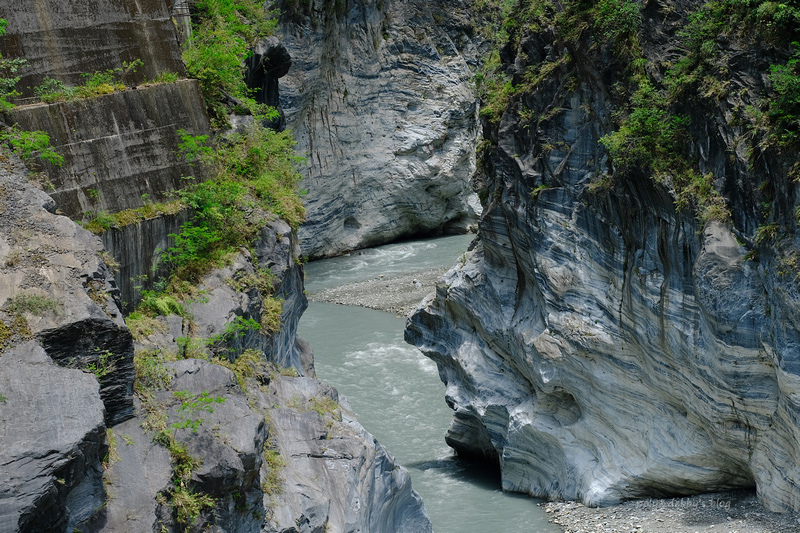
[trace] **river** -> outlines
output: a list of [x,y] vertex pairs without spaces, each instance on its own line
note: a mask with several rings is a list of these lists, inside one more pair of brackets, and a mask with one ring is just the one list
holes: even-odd
[[[443,441],[453,413],[444,403],[444,387],[439,379],[436,365],[403,340],[404,319],[388,313],[363,308],[316,302],[311,302],[301,321],[298,333],[312,344],[318,377],[336,387],[348,400],[360,423],[391,451],[397,460],[411,471],[413,486],[422,497],[436,533],[483,533],[505,531],[536,533],[558,533],[561,529],[547,522],[547,516],[533,498],[501,492],[499,472],[476,463],[459,459]],[[354,253],[349,256],[312,262],[306,265],[306,290],[310,293],[326,288],[364,280],[450,266],[467,250],[471,236],[456,236],[438,239],[394,244]]]

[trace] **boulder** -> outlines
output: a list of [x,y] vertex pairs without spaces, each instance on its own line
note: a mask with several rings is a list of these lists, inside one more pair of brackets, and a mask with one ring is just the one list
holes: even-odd
[[26,532],[65,531],[80,527],[102,510],[105,498],[101,461],[106,455],[104,409],[97,380],[92,374],[80,370],[58,367],[35,341],[27,341],[5,351],[0,358],[0,477],[3,481],[0,487],[0,530]]

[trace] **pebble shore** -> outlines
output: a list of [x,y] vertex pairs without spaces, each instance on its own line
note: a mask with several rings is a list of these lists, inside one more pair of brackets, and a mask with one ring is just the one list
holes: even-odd
[[682,498],[630,501],[614,507],[590,508],[576,502],[553,502],[542,504],[552,523],[562,526],[566,533],[800,533],[800,516],[794,513],[780,514],[767,511],[758,502],[753,491],[732,491],[723,493],[705,494]]

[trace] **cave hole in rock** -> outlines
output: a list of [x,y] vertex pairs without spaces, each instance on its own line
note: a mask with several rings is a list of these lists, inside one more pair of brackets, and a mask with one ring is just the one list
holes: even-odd
[[357,219],[352,216],[348,216],[344,221],[344,229],[350,231],[354,231],[360,229],[361,225]]
[[582,412],[579,405],[572,394],[562,389],[555,389],[552,393],[540,394],[537,401],[537,411],[552,418],[562,426],[568,426],[577,422],[582,417]]

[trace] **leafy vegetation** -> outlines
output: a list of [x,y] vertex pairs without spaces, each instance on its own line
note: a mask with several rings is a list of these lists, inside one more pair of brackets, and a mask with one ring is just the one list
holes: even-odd
[[82,224],[86,229],[96,234],[100,234],[113,228],[120,228],[164,215],[174,215],[187,207],[179,200],[169,202],[148,203],[143,206],[138,208],[128,209],[114,213],[109,213],[102,211],[96,213],[90,212],[84,213],[84,220]]
[[240,101],[251,112],[264,112],[250,96],[243,77],[243,62],[257,40],[273,33],[277,23],[275,13],[264,11],[263,2],[256,0],[201,0],[192,3],[192,34],[183,53],[188,75],[199,80],[213,122],[217,127],[227,123],[224,94]]
[[230,255],[241,247],[249,245],[272,212],[296,228],[304,218],[304,209],[296,189],[300,176],[294,166],[301,160],[293,152],[295,142],[289,132],[276,132],[258,126],[247,134],[234,134],[213,152],[199,154],[215,175],[215,179],[192,186],[180,192],[181,201],[192,209],[195,215],[174,238],[176,244],[166,251],[164,259],[174,271],[173,280],[195,283],[213,267],[221,265]]
[[[26,60],[19,58],[8,59],[4,58],[0,54],[0,110],[7,110],[15,105],[8,100],[19,95],[15,88],[20,77],[16,75],[20,69],[27,64]],[[8,23],[6,19],[0,18],[0,36],[6,35]]]
[[208,413],[213,413],[213,404],[218,403],[224,403],[225,398],[219,396],[211,397],[206,390],[198,395],[193,395],[187,391],[176,391],[172,394],[181,402],[178,411],[179,420],[170,426],[173,430],[184,429],[190,429],[192,433],[196,433],[199,427],[204,421],[200,416],[203,412]]
[[113,360],[113,353],[108,350],[100,351],[98,348],[98,356],[97,361],[87,364],[84,369],[95,374],[98,380],[102,380],[107,375],[114,371],[116,368],[115,362]]
[[14,153],[18,155],[26,164],[30,165],[35,162],[37,157],[56,166],[61,166],[65,159],[51,148],[49,135],[42,131],[29,131],[21,130],[17,124],[0,133],[0,142],[8,143]]
[[773,136],[781,147],[794,147],[800,144],[800,43],[793,43],[794,53],[790,60],[784,65],[771,65],[769,77],[777,97],[769,103],[769,116],[774,127]]
[[676,205],[679,209],[694,208],[702,220],[716,219],[725,221],[729,216],[724,198],[714,189],[712,175],[700,175],[694,168],[684,149],[689,138],[687,117],[670,113],[665,107],[665,97],[662,91],[657,91],[647,77],[641,77],[638,90],[632,95],[630,111],[619,115],[620,126],[618,130],[601,138],[601,142],[606,146],[614,164],[615,174],[642,173],[670,186],[676,193]]
[[74,100],[85,98],[91,98],[127,89],[127,85],[124,83],[125,79],[132,75],[143,63],[141,59],[128,62],[124,62],[122,67],[89,73],[81,74],[85,81],[81,86],[69,87],[59,80],[47,77],[39,86],[34,89],[34,94],[43,101],[49,103]]

